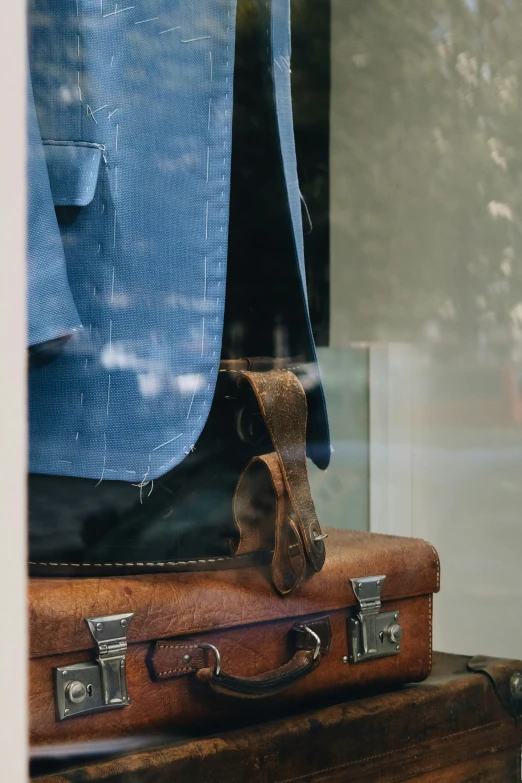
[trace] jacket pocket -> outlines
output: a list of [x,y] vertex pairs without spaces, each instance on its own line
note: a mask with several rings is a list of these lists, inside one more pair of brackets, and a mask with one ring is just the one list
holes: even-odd
[[93,200],[96,189],[103,148],[99,145],[86,142],[77,142],[44,140],[43,145],[53,200],[55,206],[70,206],[85,207]]

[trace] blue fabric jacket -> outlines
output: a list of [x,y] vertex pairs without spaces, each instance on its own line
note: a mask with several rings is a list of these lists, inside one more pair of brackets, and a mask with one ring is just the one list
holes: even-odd
[[[212,401],[220,359],[226,279],[236,0],[85,0],[30,0],[29,6],[28,169],[29,192],[28,263],[29,341],[31,345],[70,335],[58,359],[29,374],[30,472],[134,482],[151,480],[174,468],[192,449],[206,421]],[[290,86],[290,37],[289,0],[272,0],[267,41],[271,51],[278,129],[304,304],[306,300],[300,198],[294,146]],[[327,422],[324,414],[323,439],[327,441]],[[55,216],[55,206],[61,210],[60,227]]]

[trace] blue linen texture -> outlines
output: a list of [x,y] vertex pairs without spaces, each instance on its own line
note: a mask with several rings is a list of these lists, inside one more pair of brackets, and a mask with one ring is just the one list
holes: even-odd
[[[28,175],[28,287],[29,341],[32,345],[70,334],[59,357],[29,374],[30,472],[140,483],[157,478],[178,465],[194,447],[210,410],[219,368],[225,297],[232,121],[236,0],[132,0],[116,4],[111,0],[29,0]],[[289,0],[272,0],[268,45],[271,49],[279,136],[303,292],[306,301],[302,229],[291,110]],[[66,209],[58,227],[54,206]]]

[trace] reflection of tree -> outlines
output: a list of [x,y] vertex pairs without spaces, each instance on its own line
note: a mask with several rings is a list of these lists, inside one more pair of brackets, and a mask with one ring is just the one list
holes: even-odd
[[341,272],[343,307],[342,325],[352,339],[411,338],[430,321],[447,334],[473,339],[479,334],[507,334],[512,311],[522,299],[522,137],[520,131],[522,123],[522,3],[518,0],[433,0],[429,3],[413,3],[409,0],[334,0],[337,43],[331,67],[336,106],[331,129],[337,185],[333,192],[331,222],[341,241],[343,259]]

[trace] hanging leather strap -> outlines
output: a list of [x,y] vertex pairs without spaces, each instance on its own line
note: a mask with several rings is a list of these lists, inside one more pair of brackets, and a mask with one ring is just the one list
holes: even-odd
[[[275,552],[273,574],[277,580],[276,588],[285,594],[296,588],[305,571],[318,572],[322,568],[325,558],[325,547],[310,490],[306,461],[306,441],[307,405],[305,392],[297,376],[290,371],[277,369],[266,372],[245,371],[239,376],[238,385],[248,383],[252,389],[275,449],[275,454],[254,458],[246,467],[239,479],[234,504],[236,523],[240,532],[239,552],[252,551],[252,544],[257,544],[256,548],[265,548],[269,541],[270,525],[265,522],[256,528],[255,522],[259,515],[249,510],[247,497],[260,497],[259,489],[263,489],[263,470],[258,463],[262,462],[268,471],[270,482],[264,477],[265,499],[260,503],[265,504],[265,520],[271,517],[275,522],[275,542],[272,531],[272,540]],[[290,541],[293,536],[303,558],[304,564],[296,571],[290,556]],[[248,482],[257,480],[259,485],[253,495],[247,491]],[[270,514],[269,485],[272,491],[273,514]]]
[[252,458],[246,466],[239,478],[233,502],[234,519],[239,533],[239,540],[236,551],[238,555],[260,550],[269,551],[273,549],[273,557],[271,567],[271,575],[274,586],[282,596],[294,591],[305,574],[307,564],[303,544],[295,523],[290,516],[290,505],[279,463],[278,454],[272,453]]

